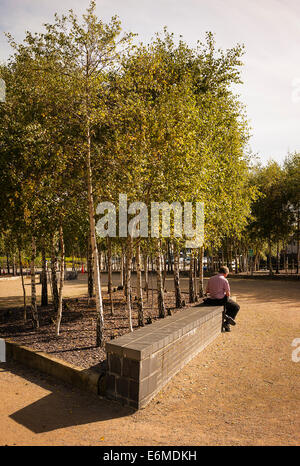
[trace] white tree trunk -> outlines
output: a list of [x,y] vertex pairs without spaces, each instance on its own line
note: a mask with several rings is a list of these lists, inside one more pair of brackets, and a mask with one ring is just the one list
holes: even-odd
[[103,336],[104,321],[101,285],[99,263],[97,243],[96,240],[96,233],[94,213],[94,206],[92,184],[91,154],[90,149],[91,142],[90,139],[90,130],[88,124],[87,131],[87,143],[88,147],[87,154],[87,165],[88,197],[89,219],[91,240],[93,259],[94,277],[94,281],[96,301],[96,312],[97,316],[96,331],[96,345],[101,347],[104,343]]
[[157,297],[158,303],[159,317],[162,318],[166,317],[166,311],[164,299],[164,291],[163,287],[162,270],[161,249],[160,240],[157,241],[156,261],[156,265],[157,285]]
[[39,322],[37,308],[36,292],[35,273],[35,267],[36,247],[35,240],[34,236],[32,236],[31,249],[31,261],[30,265],[31,275],[31,306],[33,321],[33,325],[35,329],[39,328]]
[[144,326],[143,297],[142,280],[141,265],[140,244],[140,239],[138,239],[136,250],[136,258],[137,280],[137,288],[138,320],[138,325],[140,326]]
[[59,336],[60,331],[60,327],[62,315],[63,295],[64,273],[65,250],[64,245],[63,230],[61,225],[59,229],[60,250],[61,248],[60,261],[60,276],[59,287],[58,306],[56,324],[56,336]]
[[200,247],[199,264],[199,296],[200,298],[204,296],[204,292],[203,273],[203,266],[204,250],[204,246],[202,246]]
[[146,293],[147,301],[149,300],[149,280],[148,267],[149,259],[147,255],[145,253],[144,260],[144,274],[145,284],[145,288],[144,288]]
[[182,307],[182,299],[180,287],[180,280],[179,261],[179,252],[175,246],[174,247],[174,280],[175,300],[175,304],[176,308],[178,308]]
[[25,288],[23,270],[23,266],[22,261],[20,247],[18,251],[19,253],[19,258],[20,272],[22,285],[23,293],[24,312],[23,316],[25,323],[27,319],[27,314],[26,297],[26,292]]
[[107,237],[107,244],[108,252],[107,256],[108,258],[108,292],[110,301],[111,309],[111,316],[115,315],[114,314],[113,297],[112,290],[113,286],[112,281],[112,256],[111,251],[111,238]]
[[132,240],[131,236],[128,236],[127,256],[126,265],[127,274],[126,275],[126,281],[127,287],[126,285],[127,293],[127,307],[128,313],[129,329],[131,333],[133,331],[132,322],[132,316],[131,297],[132,293],[131,288],[131,276],[132,254]]

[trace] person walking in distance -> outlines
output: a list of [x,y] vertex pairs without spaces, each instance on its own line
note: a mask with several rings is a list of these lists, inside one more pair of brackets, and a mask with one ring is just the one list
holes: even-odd
[[217,275],[215,275],[209,279],[206,290],[206,296],[209,295],[205,300],[205,304],[214,306],[221,305],[225,305],[225,320],[224,325],[225,331],[230,332],[230,325],[236,325],[235,318],[241,307],[234,301],[230,297],[230,287],[227,277],[229,273],[229,269],[225,266],[221,266]]

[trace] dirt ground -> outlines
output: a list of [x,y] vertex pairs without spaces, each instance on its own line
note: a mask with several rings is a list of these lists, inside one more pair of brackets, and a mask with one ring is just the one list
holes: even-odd
[[[241,306],[236,325],[231,332],[222,334],[178,373],[150,403],[146,408],[136,412],[130,409],[72,388],[49,377],[16,364],[0,363],[0,445],[248,445],[298,445],[300,438],[300,402],[299,377],[300,363],[292,361],[293,340],[300,337],[300,288],[298,282],[259,280],[231,279],[231,288]],[[21,296],[11,284],[0,282],[0,301],[2,305],[5,299],[13,304],[11,297]],[[76,284],[70,282],[65,295],[72,296],[76,293]],[[83,294],[87,291],[84,283],[79,283],[77,290]],[[182,279],[182,288],[187,290],[187,280]],[[168,278],[168,287],[172,287],[172,279]]]

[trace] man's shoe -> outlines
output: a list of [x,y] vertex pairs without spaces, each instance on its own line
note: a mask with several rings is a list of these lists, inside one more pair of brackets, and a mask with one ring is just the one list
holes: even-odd
[[227,315],[225,315],[225,318],[228,324],[229,323],[230,325],[234,325],[232,326],[236,325],[236,324],[235,320],[231,317]]
[[224,326],[225,332],[230,332],[231,330],[229,324],[228,324]]

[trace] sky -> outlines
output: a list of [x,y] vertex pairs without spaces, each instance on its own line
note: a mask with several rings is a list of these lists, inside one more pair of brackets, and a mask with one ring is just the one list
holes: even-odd
[[[214,32],[218,48],[227,49],[239,43],[245,45],[244,64],[242,74],[243,84],[235,88],[246,108],[252,135],[250,142],[252,152],[265,164],[271,159],[282,163],[288,152],[300,151],[300,0],[294,0],[97,0],[97,14],[103,20],[108,22],[113,15],[118,15],[122,23],[123,30],[138,33],[139,39],[144,42],[149,42],[156,32],[161,32],[165,26],[178,37],[181,34],[186,42],[192,46],[196,46],[197,40],[204,41],[206,31]],[[11,52],[3,32],[10,32],[17,41],[22,41],[26,30],[36,32],[43,31],[43,23],[52,21],[55,12],[64,13],[71,8],[80,16],[87,7],[90,0],[0,0],[0,62],[4,62],[9,56]]]

